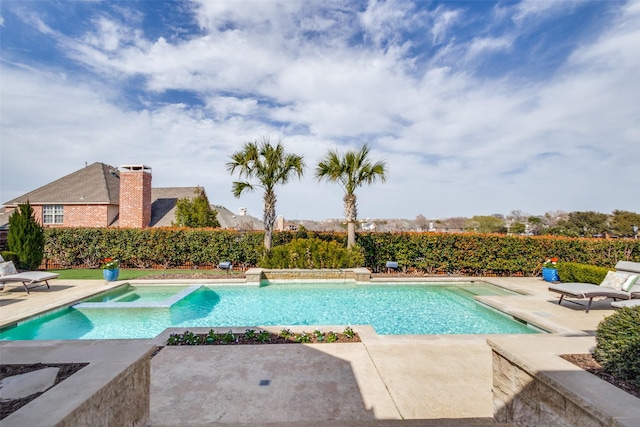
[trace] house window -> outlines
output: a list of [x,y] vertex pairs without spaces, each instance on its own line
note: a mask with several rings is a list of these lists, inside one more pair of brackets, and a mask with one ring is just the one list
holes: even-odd
[[63,224],[63,205],[44,205],[43,208],[43,224]]

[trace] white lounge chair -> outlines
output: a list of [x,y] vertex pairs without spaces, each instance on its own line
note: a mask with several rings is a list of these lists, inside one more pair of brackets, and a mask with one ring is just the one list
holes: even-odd
[[[549,286],[549,290],[561,294],[558,304],[561,304],[565,296],[576,299],[588,299],[589,300],[586,306],[586,313],[589,313],[593,298],[600,297],[624,300],[630,300],[635,296],[640,296],[640,284],[634,285],[629,291],[601,286],[589,283],[554,283]],[[640,262],[620,261],[615,266],[616,272],[631,273],[640,274]]]
[[[10,269],[14,271],[10,274],[0,274],[0,290],[4,289],[5,285],[12,282],[21,282],[25,290],[29,294],[30,292],[30,286],[34,287],[46,285],[49,290],[50,288],[48,280],[58,278],[60,274],[43,271],[35,271],[17,272],[11,261],[2,264],[9,264]],[[2,268],[3,271],[9,270]]]
[[633,307],[640,306],[640,299],[633,299],[629,300],[615,301],[611,303],[611,306],[617,308],[629,307]]

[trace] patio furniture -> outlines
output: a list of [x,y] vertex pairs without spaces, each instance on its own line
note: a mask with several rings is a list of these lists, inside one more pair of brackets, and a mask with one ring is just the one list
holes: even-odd
[[615,301],[611,303],[611,306],[615,308],[631,307],[635,307],[640,306],[640,299],[633,299],[629,300]]
[[221,269],[226,270],[228,274],[232,269],[232,263],[230,262],[221,262],[218,264],[218,268]]
[[[625,300],[630,300],[635,296],[640,296],[640,280],[636,281],[639,283],[633,285],[627,290],[620,288],[601,286],[608,280],[606,277],[601,285],[597,285],[589,283],[554,283],[549,286],[549,291],[560,293],[561,295],[557,304],[561,304],[565,296],[576,299],[589,299],[586,308],[586,313],[589,313],[593,298],[599,297]],[[640,262],[620,261],[615,266],[616,273],[628,273],[627,277],[633,274],[640,274]],[[578,304],[580,304],[574,301],[569,301]]]
[[389,273],[392,271],[397,271],[399,267],[398,266],[398,262],[392,261],[387,261],[386,264],[387,272]]
[[34,287],[46,285],[49,290],[50,288],[48,281],[49,280],[59,277],[59,274],[42,271],[34,271],[18,272],[16,271],[12,261],[8,261],[0,266],[0,289],[4,289],[5,285],[12,282],[21,282],[28,295],[30,292],[30,286]]

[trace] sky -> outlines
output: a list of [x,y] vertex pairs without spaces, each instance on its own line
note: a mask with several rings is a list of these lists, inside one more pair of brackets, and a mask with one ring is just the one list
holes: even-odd
[[267,138],[274,143],[281,141],[287,151],[305,157],[305,176],[277,188],[277,214],[289,219],[318,220],[343,217],[343,190],[338,184],[315,180],[316,163],[331,149],[343,153],[369,144],[371,160],[386,162],[387,180],[357,189],[359,218],[441,218],[521,212],[537,216],[552,211],[640,211],[640,1],[554,0],[495,1],[299,1],[295,0],[177,1],[0,1],[0,204],[98,161],[115,166],[144,164],[152,168],[153,187],[204,187],[211,203],[262,217],[263,203],[261,190],[234,198],[226,162],[247,142]]

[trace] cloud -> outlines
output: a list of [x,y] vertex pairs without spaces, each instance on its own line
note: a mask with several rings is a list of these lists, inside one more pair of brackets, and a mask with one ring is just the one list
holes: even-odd
[[447,32],[460,20],[464,13],[459,9],[453,10],[447,9],[440,4],[431,14],[433,20],[433,24],[431,29],[432,39],[434,44],[442,43],[442,40],[446,38]]
[[[563,9],[561,4],[518,3],[483,21],[468,5],[453,10],[445,3],[430,10],[417,3],[371,1],[365,4],[275,1],[247,3],[201,1],[190,6],[199,31],[179,38],[158,32],[151,39],[135,12],[95,13],[83,31],[70,32],[35,14],[23,14],[67,55],[65,65],[49,64],[42,68],[35,59],[2,63],[2,141],[2,168],[3,202],[77,169],[86,162],[100,161],[113,164],[145,163],[154,169],[154,186],[204,186],[213,203],[234,207],[244,205],[256,216],[262,211],[261,195],[253,194],[236,201],[230,194],[231,180],[224,165],[229,155],[244,143],[265,135],[284,142],[288,150],[304,155],[309,168],[306,178],[278,190],[278,213],[290,217],[317,219],[342,216],[341,189],[313,180],[312,165],[329,149],[348,150],[369,142],[373,159],[384,158],[389,166],[389,182],[359,191],[359,211],[363,217],[439,217],[507,212],[517,209],[536,214],[551,210],[638,210],[637,203],[625,196],[625,183],[638,184],[632,159],[640,158],[639,91],[635,75],[640,63],[636,40],[640,39],[640,8],[637,2],[623,3],[591,38],[575,44],[550,73],[532,78],[507,71],[496,76],[477,69],[499,55],[516,64],[526,54],[524,21],[540,24]],[[26,176],[13,160],[31,153],[43,153],[35,158],[33,172]],[[185,92],[201,102],[187,102]],[[136,98],[135,107],[122,99]]]

